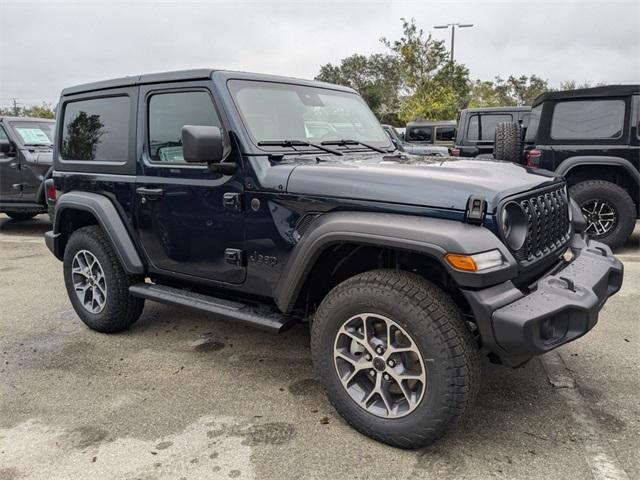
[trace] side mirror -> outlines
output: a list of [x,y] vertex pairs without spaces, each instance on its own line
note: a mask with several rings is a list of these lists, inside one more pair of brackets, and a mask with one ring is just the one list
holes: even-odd
[[186,125],[182,127],[181,134],[184,160],[189,163],[207,163],[211,164],[220,163],[223,158],[223,144],[222,133],[219,127],[211,126],[206,126]]
[[1,140],[0,141],[0,153],[5,154],[9,154],[12,150],[12,145],[10,141],[3,139]]

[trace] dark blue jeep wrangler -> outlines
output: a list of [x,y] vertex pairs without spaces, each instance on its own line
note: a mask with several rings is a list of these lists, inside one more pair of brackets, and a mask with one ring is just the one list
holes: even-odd
[[471,406],[479,386],[481,354],[513,367],[583,335],[596,324],[600,308],[622,285],[623,268],[607,246],[587,239],[581,210],[568,198],[564,179],[551,173],[504,162],[406,156],[396,150],[363,100],[350,88],[288,78],[223,71],[197,70],[122,78],[65,89],[60,98],[54,156],[55,212],[53,230],[46,233],[46,245],[63,264],[66,287],[76,313],[91,328],[105,333],[125,329],[137,320],[147,299],[211,312],[220,318],[278,333],[294,322],[310,321],[313,364],[330,401],[354,428],[385,443],[408,448],[429,444],[439,438]]

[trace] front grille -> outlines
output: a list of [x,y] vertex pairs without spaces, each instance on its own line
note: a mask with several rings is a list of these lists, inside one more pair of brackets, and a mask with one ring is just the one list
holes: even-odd
[[522,247],[513,253],[517,260],[526,267],[565,247],[570,239],[570,224],[568,211],[569,202],[565,185],[559,188],[556,186],[546,190],[538,191],[515,200],[522,208],[528,220],[527,238]]

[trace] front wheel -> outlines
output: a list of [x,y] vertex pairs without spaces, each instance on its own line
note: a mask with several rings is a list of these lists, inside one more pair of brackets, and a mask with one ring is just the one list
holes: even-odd
[[144,300],[129,295],[129,287],[134,283],[142,282],[143,278],[127,275],[119,261],[108,238],[99,226],[87,226],[73,232],[65,249],[63,262],[65,283],[69,298],[76,312],[83,322],[92,329],[104,333],[116,332],[127,328],[138,319],[143,310]]
[[442,290],[417,275],[403,271],[375,270],[351,278],[335,287],[323,301],[313,320],[311,344],[314,367],[328,398],[341,416],[361,433],[391,445],[404,448],[416,448],[432,444],[465,414],[477,394],[480,374],[478,351],[470,331],[455,304]]

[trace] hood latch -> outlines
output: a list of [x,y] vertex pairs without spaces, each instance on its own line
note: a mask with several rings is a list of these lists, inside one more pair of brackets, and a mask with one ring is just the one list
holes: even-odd
[[486,200],[482,197],[475,196],[471,195],[468,200],[466,214],[466,222],[468,223],[480,225],[484,221],[487,204]]

